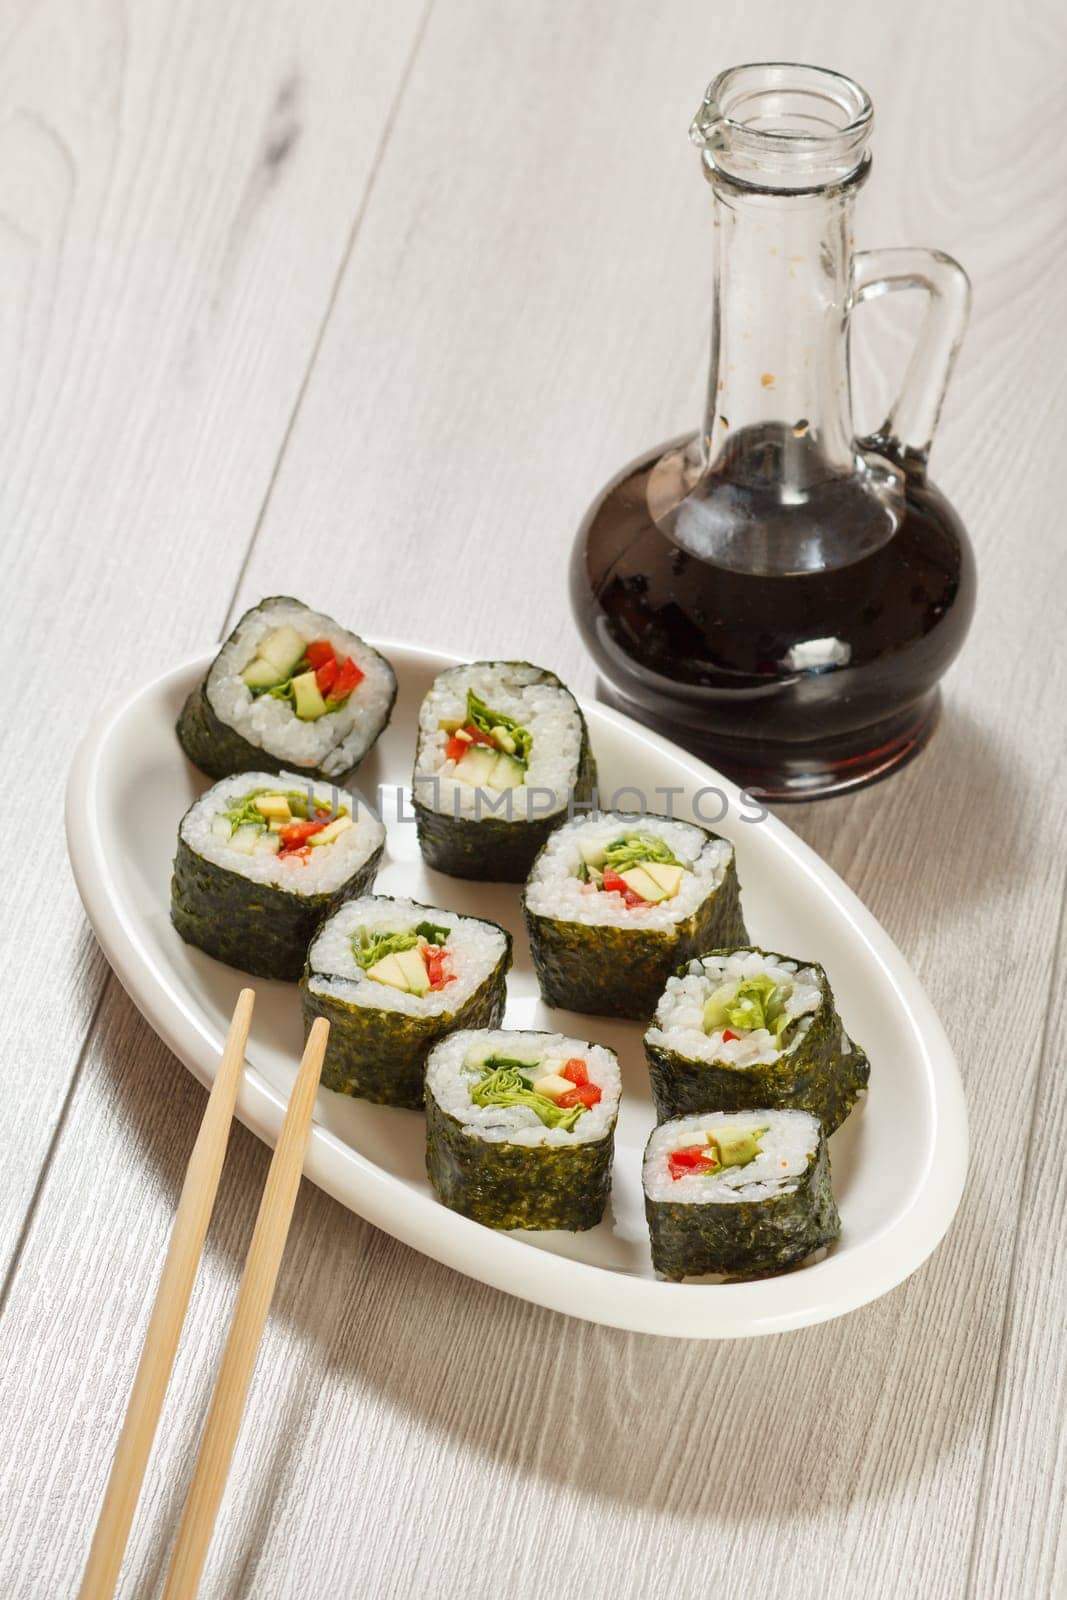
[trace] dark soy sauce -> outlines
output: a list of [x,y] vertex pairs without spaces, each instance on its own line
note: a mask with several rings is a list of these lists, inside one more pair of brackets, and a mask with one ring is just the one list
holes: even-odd
[[724,771],[737,782],[775,799],[800,799],[844,790],[884,775],[922,748],[937,722],[938,681],[962,645],[975,605],[974,561],[966,533],[951,506],[915,464],[900,465],[867,454],[881,478],[844,477],[820,469],[817,447],[794,428],[764,424],[740,431],[716,474],[699,479],[683,447],[655,451],[622,474],[593,505],[576,543],[571,576],[572,602],[585,641],[600,669],[602,697]]

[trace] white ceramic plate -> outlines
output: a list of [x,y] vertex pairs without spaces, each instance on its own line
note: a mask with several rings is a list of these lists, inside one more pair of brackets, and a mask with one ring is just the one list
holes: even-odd
[[[321,1092],[305,1165],[306,1175],[348,1207],[405,1242],[475,1278],[558,1311],[638,1331],[686,1337],[724,1338],[773,1333],[832,1318],[880,1296],[917,1268],[946,1231],[960,1199],[967,1159],[966,1107],[951,1048],[920,984],[886,934],[842,881],[775,817],[758,821],[731,784],[660,737],[595,704],[585,705],[604,797],[629,784],[650,795],[649,809],[666,809],[655,788],[676,786],[675,815],[690,816],[693,796],[712,787],[725,797],[730,811],[716,826],[736,844],[746,920],[756,943],[826,965],[846,1027],[866,1046],[872,1061],[871,1093],[831,1141],[834,1186],[843,1220],[842,1238],[825,1258],[772,1280],[726,1285],[662,1283],[652,1275],[640,1184],[641,1152],[654,1120],[638,1025],[549,1011],[540,1003],[521,920],[518,887],[469,884],[424,869],[413,824],[395,803],[409,779],[417,706],[434,675],[455,658],[384,642],[401,688],[392,723],[359,776],[364,795],[378,798],[390,835],[376,890],[489,917],[509,927],[516,938],[506,1021],[509,1026],[557,1029],[604,1042],[620,1052],[624,1082],[611,1207],[600,1227],[583,1234],[493,1233],[436,1203],[424,1174],[422,1116]],[[76,753],[67,789],[67,833],[76,882],[95,933],[125,988],[161,1038],[205,1085],[211,1082],[242,975],[183,944],[168,922],[169,878],[178,820],[207,782],[186,762],[172,731],[181,703],[213,659],[210,653],[172,670],[100,717]],[[255,979],[258,1001],[237,1114],[260,1138],[274,1143],[303,1040],[296,987]],[[710,825],[722,803],[706,792],[698,803]]]

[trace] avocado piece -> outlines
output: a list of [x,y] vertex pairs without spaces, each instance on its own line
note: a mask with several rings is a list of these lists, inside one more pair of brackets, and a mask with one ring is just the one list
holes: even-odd
[[606,847],[603,843],[579,839],[579,854],[586,865],[599,869],[603,869],[606,859]]
[[496,750],[487,746],[472,744],[456,764],[455,774],[456,778],[475,787],[488,787],[491,773],[500,757]]
[[279,675],[278,681],[288,677],[299,661],[303,658],[305,646],[304,640],[293,626],[284,625],[269,632],[260,642],[258,649],[258,656],[275,668]]
[[745,1166],[759,1155],[761,1150],[758,1134],[765,1130],[755,1130],[738,1127],[724,1127],[709,1135],[709,1143],[714,1143],[717,1150],[720,1163],[723,1168]]
[[521,786],[525,781],[525,770],[521,763],[508,753],[502,751],[497,757],[488,779],[488,786],[500,792]]
[[267,794],[257,796],[254,801],[255,808],[263,816],[269,820],[276,820],[285,821],[291,817],[288,801],[283,794]]
[[309,671],[291,680],[296,714],[300,720],[316,720],[327,712],[327,706],[318,688],[315,671]]
[[553,1100],[563,1094],[567,1093],[575,1087],[573,1083],[554,1072],[550,1072],[535,1081],[532,1086],[534,1092],[544,1095]]
[[430,983],[421,949],[416,947],[397,953],[393,958],[403,973],[408,991],[416,995],[422,995],[429,991]]
[[502,726],[495,726],[489,731],[499,750],[509,754],[514,754],[517,747],[516,742],[509,731]]
[[284,681],[288,674],[261,656],[257,656],[242,671],[241,677],[250,690],[271,688]]
[[634,867],[619,874],[620,877],[633,892],[649,903],[658,903],[668,897],[662,887],[650,876],[644,867]]
[[679,865],[649,861],[643,864],[643,869],[659,886],[663,890],[665,897],[670,898],[676,895],[681,885],[684,869]]
[[367,976],[376,981],[409,993],[407,977],[396,955],[391,954],[386,956],[367,969]]
[[341,834],[353,825],[351,815],[341,815],[328,824],[319,832],[310,836],[307,842],[313,847],[330,844]]

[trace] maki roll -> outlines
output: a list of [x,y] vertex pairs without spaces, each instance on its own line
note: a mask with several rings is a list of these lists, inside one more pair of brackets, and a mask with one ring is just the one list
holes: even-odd
[[171,920],[182,938],[220,960],[258,976],[296,981],[300,977],[309,944],[321,922],[346,898],[370,889],[383,851],[386,830],[363,801],[289,773],[253,772],[232,776],[213,786],[190,807],[180,825],[171,889]]
[[330,618],[287,596],[267,598],[245,613],[222,647],[201,684],[189,695],[176,726],[179,740],[190,761],[214,779],[242,771],[300,769],[314,778],[343,784],[363,760],[387,724],[398,689],[392,667],[378,652]]
[[839,1237],[840,1221],[832,1191],[826,1138],[817,1119],[804,1111],[760,1109],[739,1119],[732,1113],[708,1113],[664,1121],[652,1132],[644,1156],[643,1183],[654,1270],[671,1281],[710,1274],[730,1279],[769,1276],[793,1266]]
[[494,1027],[502,1018],[506,997],[505,976],[511,961],[511,937],[496,924],[407,900],[368,895],[347,901],[322,925],[311,946],[301,987],[306,1030],[321,1015],[331,1023],[321,1081],[337,1092],[395,1106],[422,1108],[425,1060],[431,1045],[456,1028]]
[[804,1109],[820,1119],[828,1136],[840,1125],[866,1087],[870,1069],[866,1053],[850,1039],[838,1015],[826,974],[820,966],[750,947],[718,950],[693,960],[667,983],[644,1041],[658,1120],[714,1109],[733,1112],[763,1107]]
[[595,787],[595,766],[582,713],[572,695],[552,673],[524,662],[477,662],[448,669],[437,677],[421,705],[413,785],[413,799],[421,850],[427,865],[453,876],[490,881],[522,882],[543,842],[574,800],[589,801]]
[[745,940],[733,846],[697,825],[648,814],[596,813],[560,826],[551,836],[535,862],[525,888],[524,908],[534,962],[545,1004],[568,1010],[643,1019],[651,1014],[669,973],[687,958],[709,948]]
[[494,1030],[454,1032],[431,1050],[426,1071],[427,1169],[435,1192],[446,1206],[492,1228],[585,1230],[596,1225],[602,1217],[610,1188],[615,1126],[620,1098],[620,1076],[616,1054],[607,1048],[558,1034]]

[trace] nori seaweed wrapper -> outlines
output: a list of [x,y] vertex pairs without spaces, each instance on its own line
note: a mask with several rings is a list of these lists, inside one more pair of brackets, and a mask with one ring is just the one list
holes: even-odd
[[420,1017],[392,1009],[352,1004],[335,996],[312,993],[307,984],[312,971],[308,963],[300,987],[306,1035],[316,1017],[324,1016],[331,1024],[321,1078],[324,1086],[339,1093],[398,1107],[422,1109],[424,1101],[424,1076],[427,1053],[440,1038],[460,1028],[478,1029],[496,1027],[502,1019],[506,1002],[506,974],[511,964],[511,935],[503,929],[507,948],[490,973],[458,1009]]
[[[828,1136],[842,1124],[868,1083],[870,1068],[866,1052],[849,1037],[837,1012],[827,975],[819,963],[804,961],[799,964],[816,972],[823,997],[807,1031],[794,1049],[780,1055],[774,1062],[742,1067],[694,1060],[645,1038],[645,1050],[658,1122],[686,1115],[715,1111],[736,1112],[763,1109],[802,1109],[819,1118]],[[707,948],[700,954],[729,954],[753,952],[776,962],[797,960],[748,945],[730,946],[715,950]],[[688,966],[682,966],[676,975],[685,976]]]
[[257,976],[295,982],[301,976],[308,947],[320,925],[344,900],[370,889],[383,853],[384,841],[337,891],[311,895],[292,894],[279,887],[252,880],[202,858],[179,836],[171,886],[171,921],[183,939],[217,959]]
[[[524,897],[523,907],[533,959],[543,1000],[549,1007],[584,1013],[647,1020],[654,1010],[667,978],[682,961],[721,945],[745,941],[748,937],[742,913],[735,855],[731,857],[721,884],[685,919],[666,929],[590,925],[531,912]],[[639,820],[655,822],[656,817],[645,814]]]
[[[525,879],[535,858],[554,828],[568,817],[568,801],[550,815],[514,821],[488,813],[477,819],[435,810],[419,799],[418,785],[413,783],[412,800],[421,852],[427,866],[451,876],[471,880],[521,884]],[[596,766],[584,717],[575,701],[582,732],[578,763],[571,796],[575,803],[586,805],[593,799],[596,788]],[[558,677],[547,670],[537,669],[540,682],[562,689],[567,688]],[[500,666],[530,666],[524,662],[500,662]]]
[[812,1252],[833,1242],[840,1234],[840,1219],[831,1186],[829,1158],[824,1134],[820,1133],[818,1146],[792,1192],[777,1194],[760,1200],[702,1204],[654,1201],[645,1193],[645,1210],[649,1228],[653,1266],[658,1274],[672,1281],[714,1273],[732,1280],[772,1276],[798,1264]]
[[[176,723],[177,737],[188,759],[205,774],[216,780],[247,771],[297,772],[313,780],[341,787],[350,779],[373,748],[376,738],[351,766],[340,772],[328,773],[317,767],[304,767],[291,758],[276,757],[269,750],[248,740],[234,728],[220,719],[212,707],[207,694],[207,681],[214,661],[204,678],[189,694]],[[272,596],[261,601],[244,613],[220,648],[220,654],[250,614],[282,605],[303,604],[288,596]],[[392,699],[382,725],[387,726],[397,692],[396,680],[391,667],[378,652],[374,652],[393,675]]]
[[610,1190],[614,1143],[613,1128],[600,1140],[570,1145],[528,1146],[479,1139],[466,1125],[439,1106],[432,1093],[427,1095],[427,1171],[436,1194],[446,1206],[484,1225],[497,1229],[560,1229],[579,1232],[596,1226],[602,1219]]

